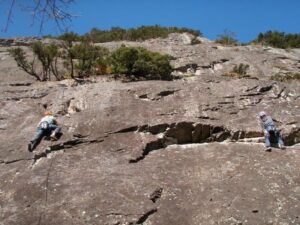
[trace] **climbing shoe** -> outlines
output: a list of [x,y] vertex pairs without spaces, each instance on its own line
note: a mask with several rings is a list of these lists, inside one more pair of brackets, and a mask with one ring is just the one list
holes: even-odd
[[51,141],[55,141],[59,139],[56,137],[56,133],[54,131],[50,136]]
[[271,147],[266,147],[265,151],[267,152],[271,152]]
[[28,151],[31,152],[33,151],[32,145],[31,141],[29,144],[28,142]]

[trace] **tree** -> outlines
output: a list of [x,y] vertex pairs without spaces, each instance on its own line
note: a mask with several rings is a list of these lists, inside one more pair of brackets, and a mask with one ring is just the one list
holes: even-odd
[[[24,1],[22,2],[23,4],[23,8],[31,14],[32,16],[33,24],[36,20],[40,20],[40,32],[43,28],[44,22],[47,20],[51,20],[55,22],[57,26],[60,30],[64,30],[61,28],[64,27],[66,21],[71,21],[74,16],[67,11],[67,7],[76,1],[74,0],[32,0],[32,5],[29,4],[31,3],[26,3],[26,5],[24,5]],[[13,12],[15,8],[15,6],[18,1],[19,0],[10,0],[10,2],[6,24],[3,30],[7,31],[9,26],[13,21]]]
[[42,81],[42,80],[38,74],[35,69],[35,58],[37,57],[34,57],[32,61],[28,62],[27,58],[26,60],[26,55],[24,50],[22,48],[18,47],[19,48],[14,48],[9,50],[10,53],[15,60],[18,66],[19,67],[24,71],[31,76],[35,77],[38,81]]
[[137,28],[123,29],[119,27],[114,27],[109,30],[102,30],[94,28],[88,33],[85,36],[89,37],[91,41],[96,42],[105,42],[125,40],[132,41],[138,41],[145,40],[153,38],[166,38],[169,34],[174,33],[183,33],[187,32],[195,36],[200,36],[203,34],[199,31],[187,28],[167,27],[162,27],[158,25],[153,26],[142,26]]
[[45,45],[40,42],[35,42],[32,47],[33,53],[35,54],[42,65],[42,81],[51,80],[51,73],[55,76],[57,80],[59,80],[63,79],[59,74],[57,68],[57,62],[59,51],[58,53],[58,48],[57,46],[53,44],[49,45]]
[[115,51],[114,51],[110,57],[110,60],[112,64],[112,72],[114,73],[118,73],[122,74],[131,75],[132,74],[133,66],[135,62],[138,58],[138,49],[133,47],[127,47],[123,46],[121,47]]
[[236,38],[236,34],[233,32],[229,30],[225,29],[223,34],[219,35],[218,39],[215,41],[218,43],[231,46],[232,45],[238,45],[238,42]]
[[[57,62],[59,55],[59,50],[57,46],[53,44],[49,45],[45,45],[40,42],[36,42],[31,46],[34,56],[30,62],[27,58],[24,50],[20,47],[11,49],[10,53],[17,63],[18,67],[19,67],[28,74],[34,77],[39,81],[44,81],[51,80],[51,75],[55,76],[56,80],[61,80],[65,78],[59,74],[57,67]],[[38,72],[36,68],[36,59],[39,61],[42,67],[42,73]]]
[[74,65],[73,61],[75,58],[75,54],[73,50],[72,51],[73,44],[74,42],[79,40],[80,39],[78,35],[76,33],[72,32],[67,32],[58,37],[65,42],[63,46],[65,50],[64,54],[62,55],[66,60],[65,64],[67,68],[68,67],[70,66],[70,74],[71,78],[74,78]]
[[112,72],[116,74],[123,74],[127,76],[131,76],[132,74],[135,78],[156,79],[167,80],[171,80],[171,76],[172,68],[170,64],[171,57],[168,55],[163,55],[159,53],[152,52],[144,48],[138,47],[127,47],[123,46],[113,52],[110,57],[110,63],[112,68]]
[[272,31],[268,31],[264,33],[259,33],[258,37],[252,42],[256,43],[260,43],[263,45],[269,45],[273,47],[282,48],[300,48],[300,34],[285,34],[284,32]]
[[102,60],[106,57],[108,56],[109,52],[106,48],[98,46],[93,45],[88,42],[85,41],[81,43],[74,45],[71,50],[72,53],[77,60],[77,64],[76,62],[75,67],[76,68],[78,72],[78,77],[83,78],[87,76],[91,73],[93,67]]

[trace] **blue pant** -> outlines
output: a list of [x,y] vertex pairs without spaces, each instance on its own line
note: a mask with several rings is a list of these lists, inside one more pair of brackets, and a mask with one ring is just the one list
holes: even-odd
[[[281,137],[281,136],[278,131],[275,131],[274,133],[276,140],[277,144],[284,145],[283,141]],[[271,146],[270,137],[270,133],[268,130],[267,133],[265,135],[265,145],[266,147],[270,147]]]
[[48,128],[49,129],[43,129],[38,127],[36,131],[36,133],[34,139],[33,138],[32,142],[40,142],[44,136],[46,136],[50,135],[52,131],[56,131],[54,132],[59,133],[61,130],[61,128],[56,125],[52,124],[50,124]]

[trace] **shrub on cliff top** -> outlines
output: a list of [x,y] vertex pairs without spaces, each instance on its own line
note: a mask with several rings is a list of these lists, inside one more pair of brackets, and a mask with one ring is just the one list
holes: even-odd
[[112,73],[119,74],[123,74],[128,76],[132,75],[137,78],[167,80],[171,80],[171,76],[172,68],[170,64],[171,57],[167,55],[163,55],[159,53],[148,51],[147,49],[139,47],[126,47],[122,46],[122,47],[113,52],[110,57],[110,61],[112,69]]
[[272,31],[267,31],[269,32],[261,33],[259,34],[257,38],[252,42],[257,43],[259,43],[265,45],[269,45],[273,47],[281,48],[285,49],[286,48],[300,48],[300,34],[285,34],[284,32]]
[[86,37],[90,38],[91,41],[100,43],[101,42],[119,41],[123,40],[134,41],[138,41],[162,37],[160,38],[165,38],[171,33],[186,33],[184,32],[190,33],[196,36],[202,36],[201,32],[199,31],[187,28],[167,27],[162,27],[158,25],[154,26],[143,26],[136,28],[126,29],[128,30],[117,27],[115,27],[110,30],[103,30],[95,28],[93,28],[90,32],[85,35]]
[[221,44],[230,46],[234,46],[238,45],[238,42],[236,38],[236,34],[233,32],[229,30],[224,30],[223,34],[219,35],[218,38],[217,40],[216,38],[216,42]]
[[99,46],[95,46],[90,43],[86,42],[85,42],[78,44],[74,45],[71,49],[72,54],[77,61],[78,62],[74,65],[77,71],[78,77],[82,78],[91,75],[93,67],[98,63],[106,58],[109,54],[109,53],[108,49]]

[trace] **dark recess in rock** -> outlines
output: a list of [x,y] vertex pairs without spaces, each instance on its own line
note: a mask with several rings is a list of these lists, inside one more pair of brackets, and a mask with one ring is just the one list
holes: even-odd
[[157,96],[163,97],[167,97],[166,96],[174,94],[174,93],[180,91],[178,90],[165,90],[167,91],[163,91],[157,94]]
[[158,189],[157,187],[153,193],[151,193],[150,198],[150,200],[154,203],[159,199],[160,199],[161,196],[163,191],[163,188],[159,187]]
[[154,209],[152,209],[144,214],[144,215],[137,220],[136,224],[143,224],[145,221],[146,223],[146,221],[149,217],[150,216],[158,211],[155,207]]
[[8,85],[12,86],[29,86],[33,84],[31,83],[12,83]]
[[258,89],[260,90],[257,91],[261,92],[265,92],[270,91],[273,87],[273,85],[267,85],[269,86],[264,86]]

